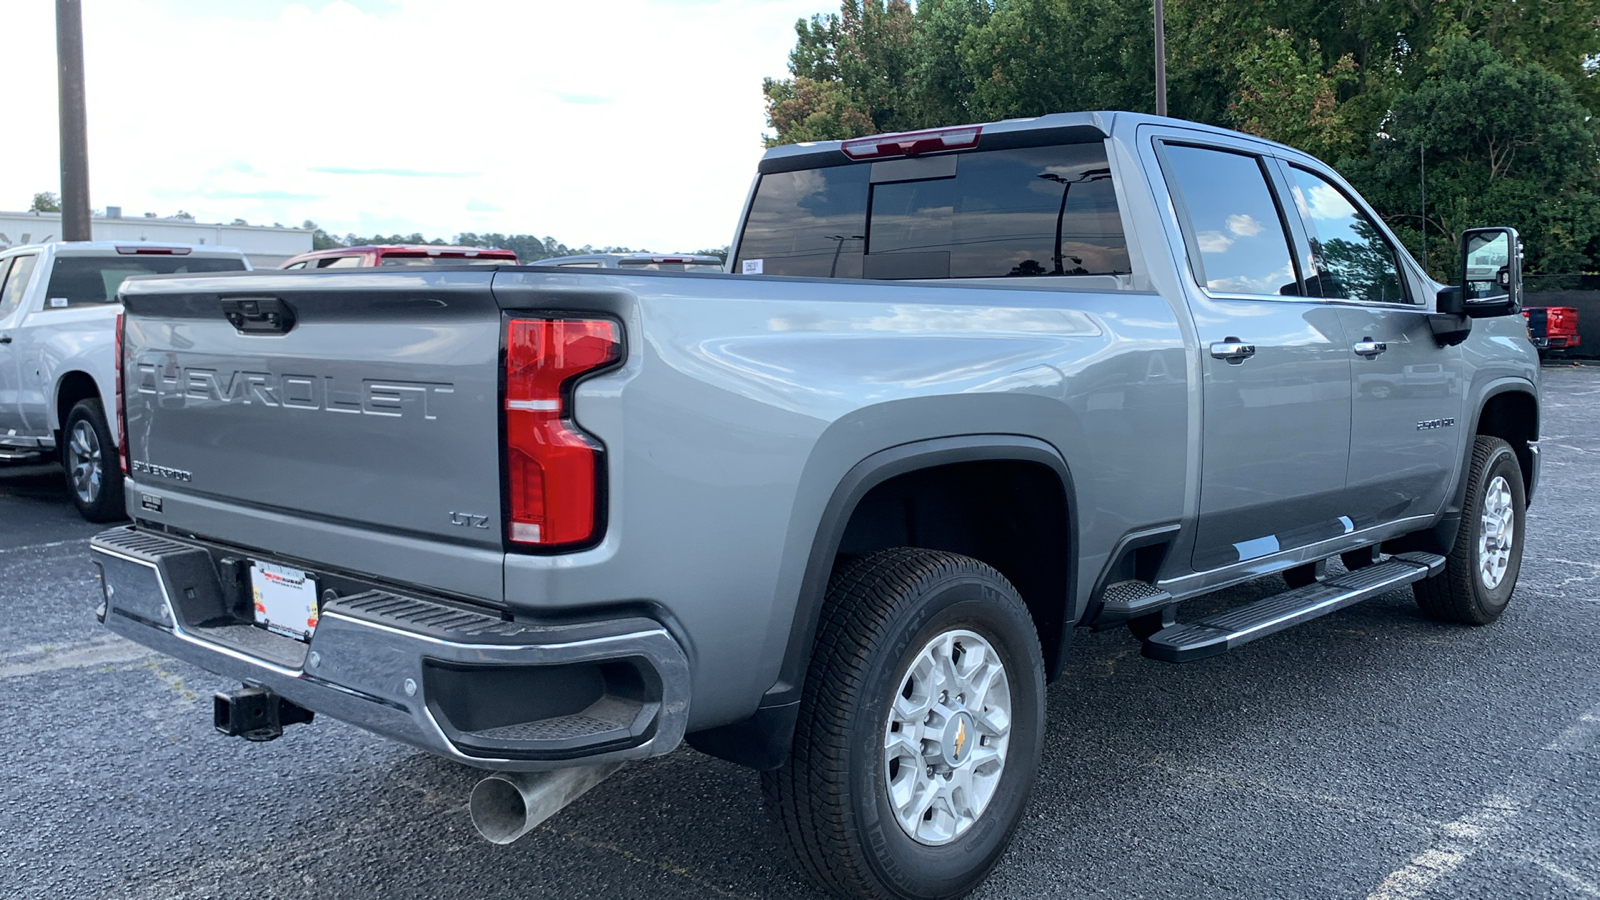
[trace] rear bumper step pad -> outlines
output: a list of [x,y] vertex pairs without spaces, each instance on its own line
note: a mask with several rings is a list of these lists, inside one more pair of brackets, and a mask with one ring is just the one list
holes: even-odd
[[1174,624],[1155,633],[1144,641],[1143,654],[1149,658],[1171,662],[1188,662],[1219,655],[1246,643],[1371,598],[1442,572],[1445,558],[1431,553],[1403,553],[1387,560],[1318,583],[1295,589],[1193,622]]

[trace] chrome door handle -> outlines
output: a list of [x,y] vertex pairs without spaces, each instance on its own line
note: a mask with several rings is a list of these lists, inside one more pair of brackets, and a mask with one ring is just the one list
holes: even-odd
[[1225,360],[1231,364],[1239,364],[1256,353],[1256,349],[1253,344],[1240,341],[1238,337],[1228,336],[1223,341],[1213,342],[1210,346],[1210,353],[1213,358]]
[[1361,341],[1356,342],[1353,346],[1353,351],[1358,355],[1370,360],[1386,351],[1387,347],[1385,342],[1377,341],[1365,336]]

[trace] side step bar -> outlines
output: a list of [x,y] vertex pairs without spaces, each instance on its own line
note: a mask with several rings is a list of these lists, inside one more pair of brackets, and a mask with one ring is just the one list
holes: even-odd
[[1144,641],[1143,654],[1149,658],[1171,662],[1188,662],[1219,655],[1246,643],[1442,572],[1446,558],[1434,554],[1411,552],[1317,583],[1298,588],[1193,622],[1173,624],[1153,634]]

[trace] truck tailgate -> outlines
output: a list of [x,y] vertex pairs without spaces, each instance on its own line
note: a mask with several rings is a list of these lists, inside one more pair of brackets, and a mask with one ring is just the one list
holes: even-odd
[[421,274],[293,274],[131,282],[125,286],[124,379],[132,510],[141,519],[305,561],[353,567],[368,574],[498,600],[503,596],[499,392],[500,314],[489,285],[493,273],[433,272]]

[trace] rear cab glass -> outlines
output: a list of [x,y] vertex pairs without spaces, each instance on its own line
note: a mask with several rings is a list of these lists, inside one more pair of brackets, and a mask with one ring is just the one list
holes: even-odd
[[136,275],[202,273],[244,271],[246,267],[242,258],[181,256],[177,255],[124,255],[105,257],[63,255],[57,257],[52,268],[46,292],[46,308],[69,306],[108,304],[115,302],[118,289],[126,278]]
[[751,274],[886,279],[920,279],[1043,276],[1122,275],[1130,272],[1129,256],[1103,141],[1086,143],[950,153],[863,162],[764,174],[758,183],[742,233],[733,271]]
[[517,261],[512,257],[493,257],[454,255],[431,255],[418,253],[416,254],[385,254],[380,257],[379,266],[409,266],[516,265]]
[[661,261],[649,259],[625,259],[618,260],[617,267],[622,268],[651,271],[695,272],[720,272],[724,269],[721,264],[713,261],[685,260],[677,260]]

